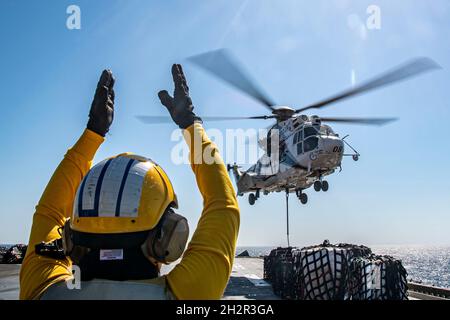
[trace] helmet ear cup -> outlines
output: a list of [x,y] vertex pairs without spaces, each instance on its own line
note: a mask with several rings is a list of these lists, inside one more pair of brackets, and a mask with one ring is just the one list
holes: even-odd
[[83,257],[91,250],[86,247],[76,245],[73,240],[73,232],[70,226],[70,219],[68,219],[65,224],[63,228],[62,239],[62,244],[64,252],[64,255],[70,257],[74,264],[78,264]]
[[187,219],[180,215],[175,213],[170,209],[164,214],[156,228],[150,231],[149,235],[144,245],[145,254],[150,257],[161,263],[168,264],[175,261],[180,258],[183,253],[186,246],[189,235],[189,229]]

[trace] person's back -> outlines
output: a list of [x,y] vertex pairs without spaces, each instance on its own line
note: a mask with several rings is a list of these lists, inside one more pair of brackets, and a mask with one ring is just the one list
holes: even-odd
[[[90,170],[91,162],[112,121],[114,97],[114,79],[109,71],[102,75],[91,110],[88,128],[75,145],[67,154],[50,181],[36,209],[27,254],[22,266],[20,277],[20,299],[220,299],[231,274],[239,226],[239,211],[235,193],[224,164],[215,145],[207,137],[198,118],[194,114],[185,79],[180,65],[174,65],[172,69],[175,83],[175,93],[172,99],[165,90],[159,93],[161,101],[168,109],[174,121],[182,128],[190,150],[191,165],[204,201],[204,208],[196,230],[180,262],[167,275],[159,276],[160,264],[176,261],[185,247],[187,236],[183,217],[174,213],[177,201],[170,182],[162,169],[151,160],[129,154],[120,155],[103,161]],[[65,283],[72,278],[72,261],[81,268],[81,289],[73,288]],[[61,250],[49,253],[48,247],[39,244],[54,242],[61,238],[65,255],[61,255]],[[205,154],[209,157],[208,162],[202,161]]]

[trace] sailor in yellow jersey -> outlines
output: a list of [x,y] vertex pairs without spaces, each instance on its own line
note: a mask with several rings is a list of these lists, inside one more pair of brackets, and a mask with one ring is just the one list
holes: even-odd
[[[232,269],[240,221],[239,210],[234,190],[225,167],[216,146],[209,140],[202,127],[201,120],[194,114],[188,86],[180,65],[173,65],[172,70],[175,86],[173,98],[165,90],[159,93],[160,100],[167,108],[174,122],[182,128],[190,151],[191,166],[203,199],[204,207],[199,222],[190,242],[184,252],[188,236],[187,220],[173,211],[177,208],[177,199],[169,179],[162,169],[150,159],[130,154],[124,154],[102,161],[91,169],[91,164],[97,150],[104,141],[113,119],[114,109],[114,79],[110,70],[105,70],[101,76],[91,108],[87,128],[76,143],[67,153],[48,184],[36,208],[29,243],[29,248],[20,271],[20,299],[220,299],[225,289]],[[72,264],[79,266],[81,273],[81,288],[72,288],[65,283],[72,278]],[[164,276],[159,275],[160,266],[177,260],[182,255],[181,260],[170,273]],[[202,161],[202,154],[208,154],[214,161]]]

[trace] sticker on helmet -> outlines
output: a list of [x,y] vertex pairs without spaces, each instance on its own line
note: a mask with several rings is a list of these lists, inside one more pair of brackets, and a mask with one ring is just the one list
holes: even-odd
[[123,260],[123,249],[110,249],[106,250],[100,250],[100,261],[120,260]]

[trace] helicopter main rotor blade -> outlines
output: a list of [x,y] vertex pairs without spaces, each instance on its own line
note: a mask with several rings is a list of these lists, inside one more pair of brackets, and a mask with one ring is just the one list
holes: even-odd
[[[244,117],[212,117],[204,116],[206,117],[201,117],[203,121],[209,122],[218,121],[243,120],[263,120],[275,118],[275,116],[266,116]],[[170,116],[137,116],[138,119],[147,124],[160,124],[169,123],[173,122],[173,121]]]
[[353,124],[366,125],[370,125],[381,126],[398,120],[398,118],[350,118],[328,117],[320,117],[321,121],[326,122],[340,123]]
[[251,82],[250,77],[245,74],[242,67],[235,61],[229,52],[223,49],[213,51],[188,58],[189,61],[209,72],[215,76],[231,85],[257,100],[273,112],[275,104],[252,80]]
[[356,96],[369,91],[373,90],[407,79],[425,72],[441,68],[436,62],[428,58],[418,58],[411,61],[375,78],[355,87],[333,96],[327,99],[305,107],[297,110],[296,109],[296,114],[310,109],[318,109],[345,99]]

